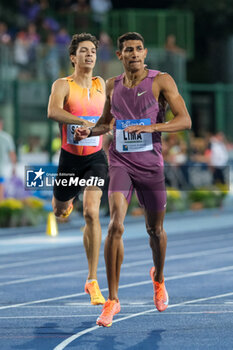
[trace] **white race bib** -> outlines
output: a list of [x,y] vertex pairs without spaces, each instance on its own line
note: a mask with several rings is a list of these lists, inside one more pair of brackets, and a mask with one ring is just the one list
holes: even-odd
[[116,150],[122,153],[131,152],[141,152],[148,151],[153,149],[152,137],[152,133],[142,133],[138,135],[135,134],[137,133],[129,133],[124,131],[125,128],[129,126],[136,125],[151,125],[150,118],[144,118],[146,119],[128,120],[117,120],[116,123]]
[[[67,126],[67,143],[69,144],[81,146],[98,146],[100,137],[99,136],[95,136],[79,141],[75,141],[74,139],[74,135],[75,129],[81,127],[81,125],[77,125],[69,124]],[[98,116],[88,116],[82,117],[84,116],[79,116],[79,118],[84,119],[90,122],[95,123],[97,122],[100,117]]]

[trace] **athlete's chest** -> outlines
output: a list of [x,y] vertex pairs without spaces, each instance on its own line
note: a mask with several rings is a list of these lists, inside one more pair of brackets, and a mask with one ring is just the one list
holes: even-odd
[[69,97],[66,106],[72,114],[79,116],[80,115],[100,115],[102,112],[105,98],[102,90],[94,88],[88,89],[84,88],[77,91],[70,91]]
[[146,87],[142,86],[130,89],[123,87],[116,88],[113,93],[112,100],[112,111],[123,119],[129,116],[134,117],[142,117],[157,111],[158,107],[158,103],[154,97],[151,89]]

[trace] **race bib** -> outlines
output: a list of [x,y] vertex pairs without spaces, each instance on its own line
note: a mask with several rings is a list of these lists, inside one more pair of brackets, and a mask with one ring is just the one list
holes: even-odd
[[147,119],[127,120],[117,120],[116,123],[116,150],[122,153],[129,152],[141,152],[148,151],[153,149],[152,138],[152,133],[142,133],[138,135],[135,134],[137,133],[129,133],[124,131],[125,128],[129,126],[136,125],[151,125],[150,118],[145,118]]
[[[100,137],[99,136],[95,136],[79,141],[75,141],[74,138],[74,133],[76,128],[81,127],[81,125],[77,125],[69,124],[67,126],[67,143],[69,144],[81,146],[98,146]],[[100,117],[98,116],[79,116],[79,118],[84,119],[90,122],[95,123],[97,122]]]

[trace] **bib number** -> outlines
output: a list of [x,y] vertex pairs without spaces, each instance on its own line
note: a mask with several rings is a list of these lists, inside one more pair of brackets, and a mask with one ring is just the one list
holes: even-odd
[[128,120],[117,120],[116,123],[116,147],[117,151],[122,153],[133,152],[143,152],[148,151],[153,149],[152,137],[152,133],[143,133],[136,135],[136,133],[129,133],[124,131],[125,128],[129,126],[136,125],[150,125],[151,123],[149,118],[144,118],[146,119]]
[[[67,124],[67,143],[70,144],[80,146],[98,146],[99,144],[100,137],[99,136],[95,136],[79,141],[75,141],[74,138],[75,129],[81,127],[80,125]],[[84,117],[82,116],[78,118],[84,119],[90,122],[95,123],[98,121],[99,117],[100,116],[86,116]]]

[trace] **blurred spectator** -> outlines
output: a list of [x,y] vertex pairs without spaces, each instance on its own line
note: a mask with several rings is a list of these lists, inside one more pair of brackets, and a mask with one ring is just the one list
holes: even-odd
[[89,13],[90,9],[90,7],[87,1],[88,0],[75,0],[77,1],[73,2],[72,6],[70,7],[71,11],[84,14],[85,13]]
[[70,65],[70,61],[68,56],[67,53],[67,48],[70,42],[71,38],[67,31],[63,26],[56,35],[56,43],[58,46],[59,60],[59,64],[62,69],[65,72],[61,75],[67,75],[69,70]]
[[8,27],[6,23],[1,21],[0,22],[0,43],[3,44],[9,44],[11,41],[11,37],[8,31]]
[[167,72],[172,75],[172,76],[176,82],[177,83],[181,83],[185,81],[186,81],[186,52],[183,48],[179,47],[176,43],[176,39],[175,35],[171,34],[167,36],[167,37],[165,45],[166,57],[165,65],[163,69]]
[[190,158],[193,162],[204,163],[208,163],[209,157],[208,159],[208,154],[210,135],[209,133],[206,133],[205,137],[201,138],[202,137],[194,137],[194,136],[191,132],[190,135]]
[[28,78],[30,75],[28,69],[29,59],[28,50],[29,46],[29,42],[27,34],[25,31],[21,31],[17,34],[14,46],[14,60],[18,68],[19,77],[22,78]]
[[68,14],[70,12],[72,4],[73,4],[73,1],[71,0],[61,0],[63,1],[59,1],[58,8],[58,12],[61,14]]
[[210,138],[209,162],[209,164],[211,167],[213,174],[213,183],[216,184],[225,184],[226,180],[224,174],[225,168],[228,162],[229,158],[228,152],[226,144],[227,142],[225,137],[223,133],[222,132],[218,132]]
[[20,0],[19,3],[19,7],[21,14],[25,16],[29,22],[31,22],[35,21],[38,17],[40,13],[41,8],[40,5],[37,0]]
[[99,39],[100,45],[99,44],[98,54],[100,70],[100,76],[104,78],[105,79],[107,79],[108,75],[108,71],[109,61],[111,60],[112,52],[112,43],[111,39],[107,33],[105,32],[101,32],[100,35]]
[[38,153],[42,151],[41,138],[42,137],[35,135],[33,135],[28,138],[27,143],[23,144],[20,151],[21,152],[24,154],[29,153]]
[[71,11],[75,13],[75,25],[77,29],[78,27],[78,31],[83,32],[88,30],[90,26],[90,7],[87,1],[88,0],[76,0],[74,4],[71,7]]
[[107,12],[111,10],[112,6],[111,0],[90,0],[90,2],[91,8],[94,14],[94,19],[98,24],[102,23],[104,16]]
[[42,56],[42,65],[43,71],[42,73],[46,79],[51,80],[56,80],[59,75],[59,69],[60,71],[59,62],[59,55],[58,48],[56,44],[56,38],[55,34],[51,33],[49,33],[46,43],[43,47]]
[[16,158],[15,147],[12,136],[3,130],[3,118],[0,117],[0,201],[3,200],[4,196],[5,178],[7,165],[11,162],[13,165],[13,173],[14,171],[14,167],[16,163]]
[[166,162],[173,165],[179,165],[184,164],[187,160],[187,145],[186,143],[178,133],[175,134],[171,133],[172,134],[167,134],[165,138],[163,138],[163,154],[165,162]]
[[184,56],[186,55],[186,51],[182,48],[178,46],[177,47],[176,40],[176,36],[173,34],[169,34],[171,35],[168,35],[166,40],[165,47],[166,50],[172,53],[179,54]]
[[40,0],[40,17],[46,17],[48,16],[50,12],[50,8],[48,0]]
[[182,165],[186,164],[187,158],[187,146],[185,142],[182,137],[182,133],[176,134],[170,133],[172,134],[165,134],[162,139],[162,149],[164,160],[165,167],[164,169],[166,181],[166,185],[175,188],[184,188],[188,185],[185,177],[185,173],[182,170]]
[[[67,31],[63,26],[58,32],[56,35],[56,43],[59,45],[69,46],[68,45],[71,39],[70,36]],[[66,48],[65,48],[66,50],[68,49]]]
[[37,31],[36,25],[34,23],[30,23],[28,26],[27,30],[28,50],[28,54],[29,62],[28,69],[29,69],[32,76],[34,76],[36,75],[37,63],[37,49],[40,42],[40,37]]
[[49,31],[51,31],[55,33],[56,32],[60,29],[60,26],[58,22],[54,18],[50,17],[46,17],[43,22],[44,27]]

